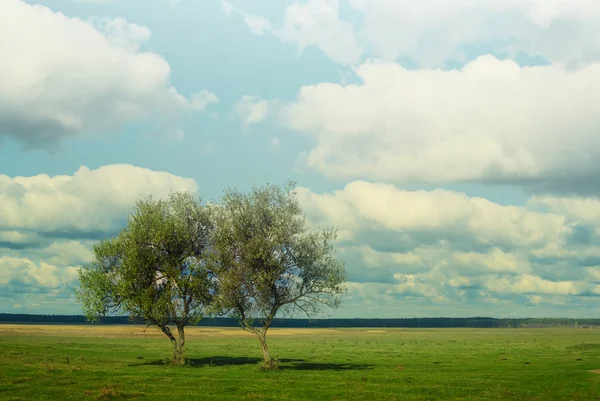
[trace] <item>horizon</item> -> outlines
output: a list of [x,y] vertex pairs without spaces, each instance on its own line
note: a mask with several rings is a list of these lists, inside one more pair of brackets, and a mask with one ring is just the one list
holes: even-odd
[[214,201],[229,187],[245,190],[256,184],[295,181],[298,199],[311,227],[334,227],[340,234],[335,246],[348,271],[347,291],[339,308],[318,316],[323,319],[458,318],[493,315],[497,319],[550,318],[595,319],[600,314],[600,224],[600,117],[595,109],[600,92],[600,5],[578,0],[566,6],[541,1],[453,3],[370,0],[201,1],[179,0],[4,0],[0,2],[0,60],[0,116],[0,313],[77,315],[82,312],[72,293],[78,285],[77,269],[91,261],[93,244],[121,230],[136,200],[147,195],[162,197],[173,191],[188,191],[206,201]]
[[[350,320],[354,319],[375,320],[383,319],[388,320],[423,319],[493,319],[498,320],[507,319],[567,319],[600,320],[600,318],[573,318],[564,316],[554,317],[540,317],[536,318],[530,317],[518,317],[502,318],[490,316],[461,316],[457,317],[437,316],[432,316],[430,317],[388,317],[390,318],[372,317],[318,317],[311,318],[305,317],[276,317],[277,320]],[[8,313],[0,312],[0,316],[12,315],[35,316],[48,316],[81,317],[86,317],[82,314],[46,314],[24,313]],[[229,316],[205,316],[200,320],[209,319],[225,319],[236,320],[236,318]],[[130,318],[126,315],[106,315],[105,318]]]

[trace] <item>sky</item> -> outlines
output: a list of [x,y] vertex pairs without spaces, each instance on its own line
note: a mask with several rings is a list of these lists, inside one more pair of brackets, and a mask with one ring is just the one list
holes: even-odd
[[600,112],[600,2],[593,0],[125,0],[1,0],[0,11],[0,312],[72,314],[82,313],[73,296],[78,268],[90,262],[92,244],[122,229],[136,200],[145,195],[164,196],[173,191],[191,191],[205,201],[216,200],[226,188],[248,189],[254,184],[296,182],[298,197],[312,227],[335,227],[339,234],[335,249],[348,268],[348,290],[339,309],[325,313],[324,317],[395,317],[480,316],[503,317],[597,317],[600,304]]

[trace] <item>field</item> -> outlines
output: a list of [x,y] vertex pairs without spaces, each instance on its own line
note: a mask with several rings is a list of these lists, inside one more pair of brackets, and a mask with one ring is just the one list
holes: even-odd
[[98,326],[0,325],[0,400],[133,399],[154,400],[494,400],[600,400],[600,375],[590,371],[600,369],[600,329],[341,329],[273,329],[270,333],[271,354],[280,359],[281,369],[275,373],[258,370],[261,353],[257,339],[239,329],[219,328],[189,328],[187,334],[187,357],[191,360],[186,367],[174,367],[163,364],[171,349],[168,340],[155,329],[136,326]]

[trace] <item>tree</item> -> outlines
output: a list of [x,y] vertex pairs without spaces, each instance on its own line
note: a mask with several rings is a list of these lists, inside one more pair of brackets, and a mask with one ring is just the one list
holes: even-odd
[[[86,316],[92,321],[110,313],[128,313],[131,317],[144,319],[148,326],[156,326],[168,337],[173,346],[173,364],[184,364],[185,326],[197,323],[214,296],[213,278],[207,268],[206,255],[209,248],[212,225],[209,209],[203,206],[189,193],[173,193],[166,200],[143,199],[137,202],[134,213],[130,217],[127,226],[115,237],[102,241],[93,247],[94,259],[89,265],[79,270],[80,288],[76,292]],[[174,325],[178,331],[176,336],[169,326]]]
[[226,191],[221,203],[216,207],[213,249],[213,268],[217,278],[219,293],[215,305],[226,314],[232,314],[239,319],[242,329],[258,335],[264,358],[264,368],[275,368],[276,364],[270,355],[266,340],[267,332],[276,316],[292,316],[299,312],[309,317],[321,311],[322,307],[338,307],[346,279],[344,264],[336,258],[332,244],[336,237],[335,230],[309,230],[296,197],[293,182],[282,187],[269,185],[260,188],[255,187],[248,193],[231,190]]

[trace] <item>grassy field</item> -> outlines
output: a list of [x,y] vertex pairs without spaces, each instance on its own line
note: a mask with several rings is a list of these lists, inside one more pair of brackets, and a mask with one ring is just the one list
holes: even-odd
[[374,330],[364,329],[275,329],[270,332],[271,353],[281,360],[281,370],[276,372],[263,372],[258,369],[261,353],[256,338],[237,329],[191,328],[187,332],[189,366],[173,367],[163,364],[162,360],[169,356],[170,345],[166,337],[153,328],[145,332],[141,326],[60,326],[0,325],[0,400],[137,399],[190,400],[483,400],[600,400],[600,375],[589,371],[600,369],[600,329],[397,329]]

